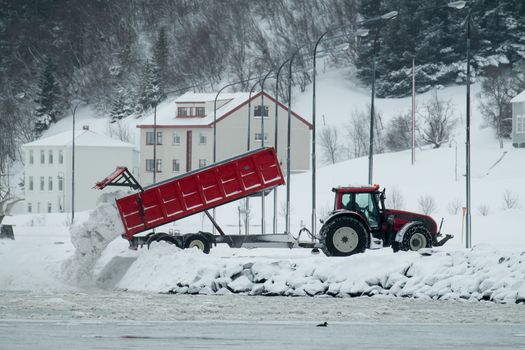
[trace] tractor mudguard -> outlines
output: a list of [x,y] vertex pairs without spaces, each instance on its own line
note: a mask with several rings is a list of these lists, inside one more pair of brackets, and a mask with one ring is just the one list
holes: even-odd
[[364,225],[368,232],[371,232],[371,229],[365,217],[360,213],[355,211],[351,211],[346,209],[338,209],[340,210],[336,210],[331,213],[325,218],[322,221],[323,224],[327,223],[336,217],[347,216],[355,217],[357,219]]
[[424,225],[422,223],[417,221],[413,221],[413,222],[406,223],[397,233],[395,237],[395,242],[401,243],[407,230],[414,226],[420,225]]

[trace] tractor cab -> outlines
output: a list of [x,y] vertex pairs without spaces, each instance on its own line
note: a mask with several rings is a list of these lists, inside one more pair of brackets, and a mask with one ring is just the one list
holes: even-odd
[[341,187],[333,188],[332,191],[335,192],[335,198],[334,211],[343,210],[354,212],[361,216],[365,220],[372,231],[379,230],[383,221],[382,218],[385,211],[384,202],[384,192],[379,192],[379,185],[374,185],[372,186],[348,187]]

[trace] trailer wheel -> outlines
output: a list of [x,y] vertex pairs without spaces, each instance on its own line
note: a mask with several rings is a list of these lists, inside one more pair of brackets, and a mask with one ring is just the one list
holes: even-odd
[[368,244],[368,233],[365,227],[355,218],[342,216],[334,218],[326,223],[321,229],[320,234],[320,242],[323,246],[322,249],[326,256],[347,256],[359,253],[364,252]]
[[147,245],[148,249],[150,248],[150,244],[153,242],[157,242],[164,241],[175,245],[180,248],[182,248],[180,243],[177,239],[177,238],[166,233],[156,233],[149,236],[147,241]]
[[191,234],[187,236],[186,235],[184,242],[184,248],[191,248],[196,247],[204,253],[207,254],[209,253],[211,248],[210,243],[207,238],[203,235],[199,234]]
[[431,236],[429,232],[425,227],[421,225],[417,225],[412,227],[407,230],[403,237],[403,241],[399,244],[400,250],[407,251],[409,250],[416,251],[423,248],[430,248],[432,245],[432,241]]

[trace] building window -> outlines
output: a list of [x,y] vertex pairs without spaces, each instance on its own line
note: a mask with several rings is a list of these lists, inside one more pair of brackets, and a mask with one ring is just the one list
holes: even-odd
[[204,117],[205,115],[205,108],[203,107],[195,107],[195,113],[197,117]]
[[261,113],[263,117],[268,117],[268,106],[256,105],[258,106],[254,106],[254,117],[261,117]]
[[58,178],[58,191],[63,191],[63,180],[64,180],[62,176],[59,175]]
[[174,132],[173,135],[173,145],[180,145],[180,136],[179,134]]
[[54,151],[50,150],[48,152],[48,162],[49,164],[53,164],[53,152]]
[[58,160],[59,164],[63,164],[63,151],[61,150],[59,150],[59,154],[58,158],[59,156]]
[[516,124],[516,128],[515,133],[517,134],[521,134],[525,133],[525,111],[524,104],[522,103],[516,103],[515,106]]
[[178,107],[178,109],[177,116],[180,117],[187,117],[188,115],[188,109],[185,107]]
[[203,168],[206,167],[207,163],[206,159],[199,159],[199,168]]
[[37,213],[40,213],[41,209],[41,203],[39,202],[37,202]]
[[34,164],[34,154],[33,150],[29,150],[29,164]]
[[45,152],[46,151],[42,150],[40,152],[40,163],[43,164],[45,163]]
[[33,176],[29,176],[29,181],[28,179],[29,185],[29,191],[33,191],[34,189],[34,183]]
[[[146,132],[146,145],[153,145],[155,141],[154,140],[154,132]],[[157,132],[157,145],[162,145],[162,132]]]
[[204,145],[207,143],[207,136],[201,133],[199,136],[199,144]]
[[50,213],[52,212],[52,205],[49,201],[47,204],[47,212]]
[[27,211],[28,213],[32,213],[32,203],[30,202],[28,203],[27,204]]
[[46,177],[42,176],[40,178],[40,191],[44,191],[45,189],[45,178]]
[[178,159],[173,159],[172,162],[172,171],[175,172],[180,172],[180,160]]
[[[154,170],[154,164],[155,164],[153,159],[146,159],[146,172],[153,172]],[[158,173],[162,172],[162,161],[161,159],[157,159],[157,166],[156,173]]]
[[48,190],[51,191],[53,190],[53,178],[54,177],[50,176],[48,178]]
[[[262,133],[255,133],[255,141],[261,141],[262,139]],[[268,137],[267,138],[267,133],[264,133],[264,141],[267,141]]]

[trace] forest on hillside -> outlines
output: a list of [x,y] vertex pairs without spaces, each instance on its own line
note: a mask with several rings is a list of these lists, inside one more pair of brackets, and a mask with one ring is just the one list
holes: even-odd
[[[255,79],[279,67],[300,47],[294,66],[293,84],[303,88],[311,81],[311,50],[319,36],[329,30],[320,47],[330,64],[336,66],[355,66],[357,77],[365,84],[371,84],[374,41],[376,50],[376,83],[378,96],[405,96],[409,94],[412,60],[416,65],[416,79],[420,93],[436,86],[466,82],[466,18],[470,10],[472,70],[474,78],[493,75],[523,78],[525,51],[525,3],[520,0],[477,0],[460,10],[447,7],[447,1],[411,0],[174,0],[0,0],[0,155],[0,172],[11,161],[19,159],[19,145],[33,139],[80,103],[94,105],[104,114],[116,120],[132,115],[140,115],[168,96],[191,90],[213,91],[230,82],[245,81],[231,87],[235,90],[249,90]],[[396,10],[398,17],[387,21],[366,21]],[[366,37],[356,36],[360,28],[369,29]],[[511,94],[518,88],[514,85],[506,94]]]

